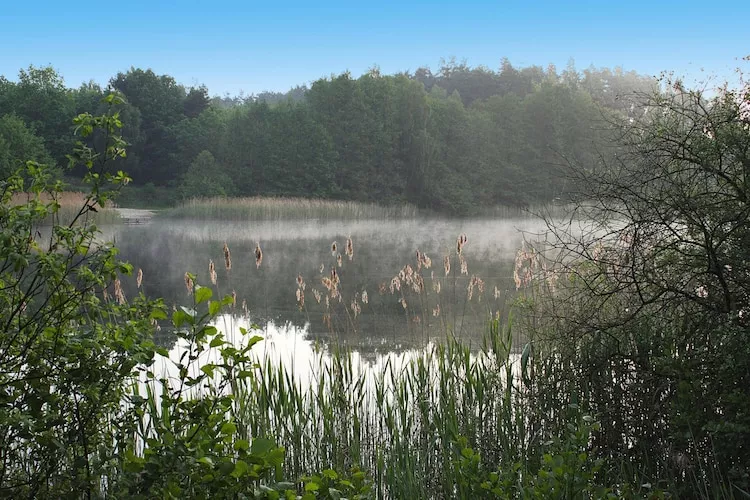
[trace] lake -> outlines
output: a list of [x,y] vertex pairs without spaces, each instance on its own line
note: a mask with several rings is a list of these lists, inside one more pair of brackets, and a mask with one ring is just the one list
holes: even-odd
[[[213,287],[215,296],[237,293],[236,314],[244,314],[269,337],[283,331],[283,337],[327,346],[333,342],[347,346],[365,358],[375,359],[378,354],[416,348],[451,333],[469,343],[480,340],[492,315],[506,316],[515,291],[513,276],[515,256],[524,238],[534,240],[547,229],[543,222],[532,218],[490,219],[454,219],[424,218],[401,220],[294,220],[235,222],[181,220],[155,218],[147,224],[109,226],[103,229],[104,238],[114,241],[121,251],[121,257],[143,271],[143,292],[152,297],[163,297],[169,306],[190,305],[192,301],[184,284],[186,270],[195,274],[200,285]],[[331,278],[333,268],[340,283],[333,294],[324,285],[324,278]],[[137,293],[134,276],[123,283],[127,296]],[[231,270],[226,271],[223,247],[226,242],[231,254]],[[456,254],[457,238],[463,234],[467,239],[460,258]],[[209,260],[215,263],[217,285],[212,285],[209,272]],[[255,245],[262,249],[262,262],[256,266]],[[350,236],[353,250],[350,260],[345,247]],[[450,258],[450,272],[446,275],[444,257]],[[417,250],[423,255],[418,263]]]

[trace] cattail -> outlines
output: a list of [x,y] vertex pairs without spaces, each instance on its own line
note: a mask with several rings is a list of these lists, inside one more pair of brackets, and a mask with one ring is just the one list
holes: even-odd
[[338,267],[342,267],[342,258],[341,254],[337,254],[337,263]]
[[114,283],[114,296],[117,301],[120,305],[124,305],[126,301],[124,293],[122,289],[120,280],[115,278]]
[[464,246],[468,240],[465,234],[461,234],[457,239],[457,243],[456,248],[458,256],[459,255],[461,255],[462,251],[462,250]]
[[305,282],[301,274],[298,274],[296,281],[297,281],[297,287],[300,289],[305,290],[306,286]]
[[331,245],[331,250],[332,256],[336,256],[337,250],[337,242],[335,241],[333,241]]
[[433,290],[438,294],[440,294],[441,290],[441,285],[440,281],[433,281]]
[[416,250],[416,255],[417,271],[421,270],[422,266],[422,259],[421,254],[419,250]]
[[312,291],[314,297],[317,303],[320,304],[321,300],[321,294],[317,289],[313,288]]
[[403,308],[403,309],[407,309],[408,305],[407,306],[407,301],[403,297],[399,299],[399,301],[401,304]]
[[423,253],[421,254],[423,267],[429,270],[432,264],[432,263],[431,259],[425,254]]
[[301,288],[297,288],[296,293],[296,297],[298,306],[300,310],[302,310],[304,306],[305,296],[304,297],[304,292]]
[[225,242],[223,247],[223,251],[225,263],[225,267],[227,271],[230,271],[232,266],[230,250],[226,242]]
[[193,280],[188,272],[186,272],[184,276],[184,279],[185,285],[189,295],[192,295],[194,286]]
[[369,300],[367,291],[363,289],[361,299],[363,304],[368,304]]
[[256,245],[255,249],[256,269],[258,269],[261,265],[263,259],[263,255],[259,242],[257,242]]
[[448,276],[450,272],[451,269],[450,256],[445,255],[443,260],[444,264],[445,275]]
[[500,295],[500,291],[497,286],[494,286],[493,293],[494,298],[495,300],[499,299]]
[[215,285],[217,284],[217,274],[215,269],[215,265],[213,261],[214,260],[209,260],[209,271],[210,279],[212,284]]
[[353,243],[350,235],[347,239],[346,244],[346,250],[345,252],[351,262],[353,258],[354,251],[353,247]]
[[464,275],[468,275],[468,267],[466,259],[461,255],[459,257],[461,268],[461,274]]
[[395,291],[400,291],[401,287],[401,281],[398,277],[394,277],[391,281],[390,288],[390,293],[394,295]]
[[433,310],[432,312],[434,317],[438,317],[440,314],[440,306],[438,303],[437,305]]
[[136,280],[137,288],[140,288],[142,284],[143,274],[143,272],[141,268],[139,268],[137,273]]
[[355,318],[359,315],[361,311],[361,307],[358,303],[355,297],[350,306],[354,315]]
[[335,269],[331,269],[331,279],[334,286],[335,287],[339,286],[340,280],[339,275]]
[[237,299],[237,295],[235,290],[232,290],[232,295],[231,293],[232,301],[232,307],[234,308],[236,305]]

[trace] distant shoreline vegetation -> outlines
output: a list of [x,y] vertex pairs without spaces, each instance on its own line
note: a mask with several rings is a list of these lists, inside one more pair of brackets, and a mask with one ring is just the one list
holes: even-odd
[[420,210],[410,204],[383,205],[350,201],[302,198],[292,197],[270,197],[257,196],[253,197],[223,197],[195,198],[182,202],[175,207],[161,213],[163,217],[203,219],[244,220],[267,220],[309,218],[326,219],[356,219],[411,218],[420,215]]

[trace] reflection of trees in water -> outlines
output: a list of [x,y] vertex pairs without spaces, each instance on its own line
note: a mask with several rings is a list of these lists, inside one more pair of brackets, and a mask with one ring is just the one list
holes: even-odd
[[[465,339],[480,339],[486,328],[489,317],[499,311],[502,316],[514,289],[512,276],[515,251],[522,237],[508,221],[477,223],[464,251],[468,264],[468,275],[461,275],[455,252],[455,239],[463,222],[452,222],[456,227],[452,233],[450,223],[439,221],[430,225],[420,222],[412,226],[393,224],[380,231],[376,223],[359,227],[360,234],[353,234],[354,254],[351,262],[344,253],[347,235],[330,228],[320,237],[311,236],[308,225],[284,228],[289,222],[277,222],[276,233],[264,234],[260,241],[264,256],[262,265],[256,269],[254,252],[256,241],[247,231],[226,232],[221,227],[214,233],[200,234],[202,224],[179,222],[171,224],[156,222],[147,226],[126,228],[115,236],[122,258],[143,269],[143,291],[153,297],[163,297],[168,305],[184,305],[190,302],[183,280],[185,271],[195,272],[201,285],[210,286],[208,266],[209,258],[216,263],[218,279],[214,295],[237,293],[237,314],[244,300],[252,319],[262,327],[269,321],[279,324],[289,323],[320,342],[334,341],[362,352],[416,347],[451,333]],[[407,264],[422,277],[421,293],[406,288],[391,293],[390,282]],[[321,278],[330,274],[332,268],[338,272],[341,298],[331,296],[321,284]],[[475,293],[469,301],[467,289],[472,275],[479,275],[484,280],[484,294]],[[305,306],[300,311],[296,296],[298,274],[304,278]],[[223,265],[223,235],[232,253],[232,269],[227,273]],[[431,257],[433,265],[419,269],[415,255],[417,248]],[[451,273],[446,277],[441,260],[452,251]],[[333,239],[338,242],[338,252],[342,253],[342,265],[338,268],[337,257],[330,252]],[[134,278],[123,283],[129,295],[136,293]],[[360,312],[355,315],[351,304],[355,299]],[[313,288],[321,294],[321,303],[316,302]],[[499,291],[499,299],[492,296],[495,286]],[[362,300],[363,291],[367,292],[367,303]],[[330,307],[324,307],[327,293]]]

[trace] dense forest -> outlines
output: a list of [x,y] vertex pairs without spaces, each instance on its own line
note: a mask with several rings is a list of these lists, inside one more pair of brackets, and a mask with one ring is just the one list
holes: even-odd
[[[60,74],[51,67],[21,69],[16,82],[0,76],[0,176],[5,177],[28,158],[64,168],[73,142],[71,117],[84,112],[102,113],[102,99],[109,89],[121,92],[127,101],[120,114],[123,136],[129,145],[127,160],[118,167],[131,174],[142,195],[152,199],[157,191],[166,203],[197,196],[228,195],[261,195],[354,200],[381,203],[409,203],[419,207],[451,214],[470,214],[483,207],[564,200],[570,187],[565,180],[566,164],[593,165],[607,158],[607,118],[613,113],[632,113],[629,94],[653,90],[656,81],[632,72],[592,68],[579,72],[572,63],[561,73],[554,66],[517,68],[505,59],[497,70],[447,61],[435,73],[424,67],[412,73],[384,75],[376,68],[357,78],[346,72],[294,88],[286,93],[267,92],[246,97],[211,97],[206,86],[185,87],[170,76],[134,67],[111,78],[106,89],[93,82],[69,89]],[[67,173],[74,178],[85,173],[79,168]]]

